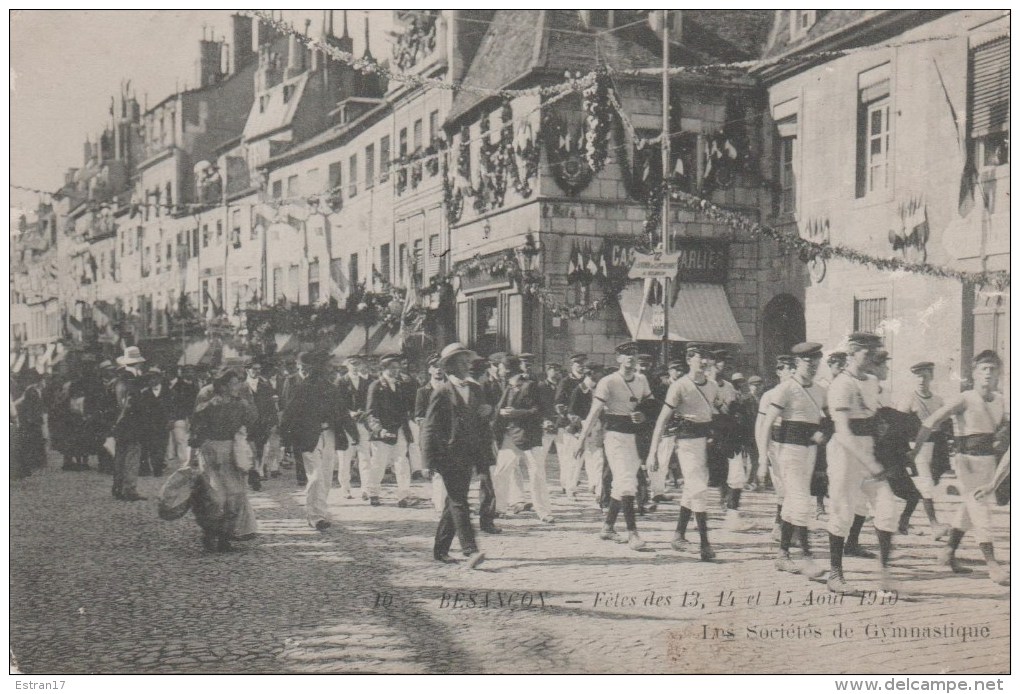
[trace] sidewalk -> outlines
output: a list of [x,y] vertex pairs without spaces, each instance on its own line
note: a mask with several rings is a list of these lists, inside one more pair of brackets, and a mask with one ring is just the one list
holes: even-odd
[[[718,561],[708,565],[668,547],[679,506],[671,501],[638,522],[650,551],[638,553],[596,537],[602,517],[586,491],[575,500],[553,491],[554,525],[544,525],[531,512],[499,521],[503,534],[479,536],[489,559],[475,572],[430,561],[435,515],[428,502],[416,509],[397,509],[393,488],[386,488],[381,508],[330,494],[335,526],[324,534],[310,529],[303,519],[303,495],[289,470],[252,496],[262,536],[229,555],[205,555],[192,517],[169,523],[156,518],[154,501],[127,503],[111,500],[108,477],[94,473],[63,473],[52,459],[50,469],[12,485],[12,647],[23,672],[501,672],[992,673],[1009,671],[1009,590],[988,581],[972,538],[966,538],[959,557],[976,571],[968,576],[949,575],[934,565],[936,546],[929,536],[897,536],[895,570],[903,589],[895,604],[881,604],[873,595],[833,602],[824,585],[774,570],[769,532],[775,507],[771,493],[744,493],[744,508],[762,529],[744,534],[721,531],[721,513],[709,514]],[[867,589],[877,589],[877,560],[848,559],[847,579]],[[1002,508],[994,513],[997,555],[1008,561],[1008,514]],[[821,561],[828,555],[824,531],[816,529],[811,538]],[[939,517],[949,519],[958,497],[938,499]],[[141,491],[153,498],[161,481],[143,477]],[[861,536],[867,546],[878,549],[869,526]],[[430,487],[416,481],[415,493],[427,498]],[[925,527],[918,509],[915,528]],[[557,479],[553,460],[548,479]]]

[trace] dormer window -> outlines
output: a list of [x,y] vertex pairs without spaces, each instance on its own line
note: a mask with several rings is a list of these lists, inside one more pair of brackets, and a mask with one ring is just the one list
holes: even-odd
[[284,103],[289,103],[289,102],[296,90],[296,85],[285,85],[283,89],[283,99]]
[[797,40],[805,36],[818,19],[818,10],[790,10],[790,26],[791,40]]

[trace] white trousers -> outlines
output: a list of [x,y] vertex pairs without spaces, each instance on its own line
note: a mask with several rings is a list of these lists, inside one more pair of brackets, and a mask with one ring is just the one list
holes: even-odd
[[742,490],[747,483],[746,457],[743,451],[739,451],[728,460],[728,471],[726,483],[729,488]]
[[370,433],[364,424],[358,423],[355,425],[359,435],[359,442],[351,451],[352,456],[355,450],[357,454],[361,488],[367,491],[371,477],[371,450]]
[[817,446],[808,446],[786,443],[778,444],[777,456],[783,472],[785,495],[781,516],[783,520],[794,525],[806,527],[814,509],[813,499],[810,494],[810,488],[817,452]]
[[[901,503],[894,494],[888,482],[884,480],[871,480],[867,471],[856,458],[856,454],[847,450],[834,436],[827,445],[827,455],[830,503],[828,529],[831,534],[846,538],[851,528],[854,515],[866,515],[868,508],[872,511],[874,526],[878,530],[896,533],[898,526],[898,517]],[[867,458],[873,459],[873,438],[869,436],[853,436],[854,444]]]
[[510,437],[506,436],[497,455],[497,460],[493,475],[497,511],[504,512],[509,504],[518,502],[513,491],[515,473],[520,479],[520,463],[523,458],[527,466],[530,485],[531,499],[535,511],[541,519],[552,515],[546,476],[546,456],[542,446],[522,450],[513,443]]
[[330,429],[326,429],[321,433],[315,449],[309,452],[301,453],[307,477],[306,492],[306,516],[310,525],[314,527],[319,520],[330,520],[328,509],[328,497],[331,485],[332,473],[336,461],[334,432]]
[[597,500],[601,497],[602,491],[602,479],[604,466],[606,463],[604,448],[600,447],[590,446],[585,449],[583,456],[583,463],[589,486]]
[[379,441],[371,441],[371,458],[369,483],[367,489],[370,496],[380,497],[382,480],[388,467],[393,465],[397,483],[397,499],[404,499],[410,495],[410,482],[411,472],[407,457],[400,454],[399,438],[395,445]]
[[924,499],[932,499],[934,492],[934,485],[931,466],[934,448],[934,442],[926,442],[921,448],[916,457],[915,462],[918,474],[912,480],[917,490]]
[[771,478],[776,495],[778,504],[782,505],[784,502],[786,490],[779,459],[779,444],[775,441],[770,441],[766,458],[767,464],[771,471]]
[[993,542],[990,527],[991,516],[990,511],[995,499],[995,494],[986,495],[981,501],[974,498],[973,492],[976,488],[987,485],[992,481],[996,465],[996,458],[992,456],[978,456],[958,454],[955,461],[956,474],[961,487],[960,491],[962,502],[953,522],[953,527],[964,531],[973,529],[973,535],[978,543]]
[[684,482],[680,505],[696,513],[708,511],[709,471],[707,461],[707,438],[701,438],[687,439],[677,438],[675,447]]
[[657,449],[658,470],[648,469],[649,487],[650,494],[653,499],[656,496],[665,494],[666,488],[665,484],[670,460],[676,445],[676,436],[663,436],[660,440]]
[[447,495],[445,485],[441,476],[438,472],[434,472],[432,479],[432,502],[434,510],[434,515],[437,520],[442,516],[446,501]]
[[180,466],[186,465],[189,459],[190,453],[190,449],[188,445],[189,435],[189,424],[187,420],[175,420],[171,428],[166,455],[166,460],[171,461],[176,460]]
[[[560,486],[569,492],[575,489],[579,481],[582,462],[574,457],[579,444],[577,437],[567,432],[566,428],[560,428],[555,438],[559,468],[559,476]],[[547,452],[548,447],[543,446]]]
[[605,431],[604,436],[604,443],[606,460],[612,473],[611,497],[616,500],[620,500],[626,496],[636,496],[638,485],[638,471],[641,463],[637,450],[635,435],[613,431]]
[[398,444],[403,440],[411,470],[414,471],[422,471],[424,467],[420,444],[421,437],[420,428],[416,422],[412,420],[409,423],[411,434],[413,441],[407,442],[402,430],[399,436]]

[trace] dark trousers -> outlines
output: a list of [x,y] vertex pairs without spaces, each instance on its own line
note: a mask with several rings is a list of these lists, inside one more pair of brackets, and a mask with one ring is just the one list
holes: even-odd
[[441,474],[447,493],[445,506],[437,528],[434,545],[434,558],[448,554],[455,534],[465,554],[477,552],[477,547],[473,528],[470,521],[470,513],[468,501],[468,494],[472,471],[471,467],[445,469]]
[[491,467],[486,467],[478,472],[480,485],[479,486],[480,507],[479,512],[479,523],[481,528],[493,527],[496,514],[496,501],[493,482],[491,475]]

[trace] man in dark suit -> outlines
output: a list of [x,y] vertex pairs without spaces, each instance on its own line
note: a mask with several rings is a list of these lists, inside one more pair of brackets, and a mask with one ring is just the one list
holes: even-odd
[[379,379],[371,383],[368,389],[366,412],[368,428],[370,432],[372,453],[369,482],[367,488],[371,505],[380,506],[381,482],[388,466],[392,464],[397,481],[398,507],[405,508],[413,505],[410,490],[410,467],[406,455],[401,455],[400,439],[408,423],[408,413],[406,405],[406,396],[399,380],[401,355],[388,353],[379,361],[382,369]]
[[157,477],[162,475],[167,455],[171,422],[171,397],[164,384],[162,370],[153,367],[145,373],[144,380],[147,386],[140,392],[139,405],[143,413],[142,419],[145,430],[144,438],[142,444],[141,475],[151,474]]
[[[432,394],[436,388],[445,382],[445,375],[439,364],[439,353],[429,355],[427,362],[429,379],[416,390],[415,404],[412,414],[417,434],[417,440],[420,447],[421,444],[421,429]],[[432,474],[432,502],[438,519],[441,516],[445,507],[446,492],[441,476]]]
[[310,525],[321,532],[331,526],[327,504],[337,449],[343,449],[347,443],[347,432],[351,430],[348,407],[337,387],[329,381],[327,368],[328,356],[320,353],[304,353],[300,359],[300,367],[306,376],[295,388],[290,401],[285,407],[280,427],[283,440],[302,458],[307,474],[306,499],[306,515]]
[[367,364],[363,358],[358,356],[350,356],[345,361],[348,371],[346,375],[341,378],[341,387],[346,390],[351,409],[350,414],[356,425],[359,435],[359,442],[356,447],[360,480],[363,500],[369,500],[368,487],[368,481],[371,476],[371,456],[370,433],[366,425],[366,416],[368,389],[373,379],[370,376]]
[[503,363],[508,377],[508,384],[497,409],[497,421],[496,438],[499,445],[496,468],[493,475],[498,507],[505,510],[515,492],[513,483],[522,458],[527,463],[533,505],[541,521],[547,523],[553,522],[546,479],[546,457],[542,447],[543,440],[542,407],[540,395],[534,382],[528,379],[522,369],[520,360],[514,356],[506,356]]
[[249,481],[253,489],[258,490],[261,486],[259,480],[267,478],[263,460],[266,445],[271,431],[278,421],[278,414],[272,386],[262,375],[262,361],[252,358],[245,365],[245,387],[242,391],[242,395],[256,410],[258,414],[256,421],[248,429],[247,436],[255,455],[255,466],[249,474]]
[[[283,386],[281,390],[281,400],[284,410],[289,405],[297,391],[297,387],[304,381],[305,373],[303,365],[298,362],[294,372],[290,374],[284,379]],[[307,484],[308,480],[305,467],[300,452],[292,449],[295,466],[296,480],[299,486],[303,486]]]
[[493,443],[489,432],[488,421],[492,407],[485,402],[482,388],[469,380],[470,366],[477,355],[457,342],[445,347],[440,356],[440,363],[447,375],[447,381],[435,387],[422,426],[422,450],[428,469],[442,476],[447,492],[445,506],[437,528],[433,551],[434,560],[452,564],[449,552],[454,536],[458,538],[469,568],[476,568],[486,556],[479,550],[471,523],[467,496],[473,468],[492,459]]

